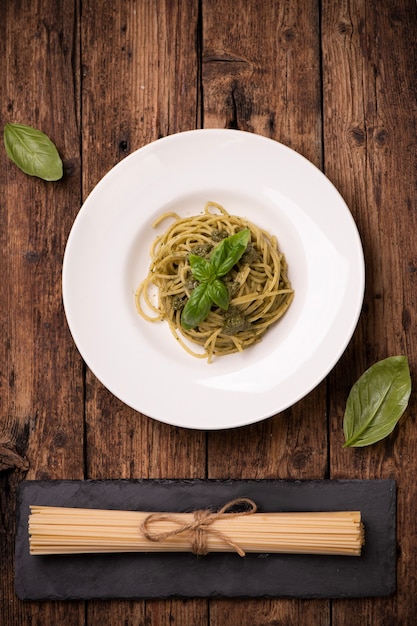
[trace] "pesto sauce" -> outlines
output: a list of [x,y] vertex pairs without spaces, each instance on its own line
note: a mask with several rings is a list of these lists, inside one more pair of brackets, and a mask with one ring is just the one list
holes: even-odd
[[238,307],[231,307],[225,312],[224,317],[225,320],[222,332],[227,335],[235,335],[240,332],[250,330],[251,326],[250,322],[244,314],[240,311]]

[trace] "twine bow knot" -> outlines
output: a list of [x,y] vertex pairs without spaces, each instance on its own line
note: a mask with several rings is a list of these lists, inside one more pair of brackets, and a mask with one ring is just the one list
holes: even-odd
[[[148,515],[141,526],[141,532],[148,540],[156,542],[162,542],[170,537],[184,533],[191,533],[191,548],[192,552],[198,555],[204,555],[208,553],[207,539],[210,533],[216,536],[236,551],[241,557],[245,556],[245,552],[234,540],[215,528],[212,524],[217,520],[227,517],[227,518],[254,514],[257,510],[256,504],[251,500],[247,498],[238,498],[229,502],[216,512],[209,510],[197,510],[193,512],[194,519],[185,523],[173,515],[161,513],[152,513]],[[153,531],[150,528],[153,523],[167,521],[177,525],[177,528],[165,532]],[[242,505],[247,507],[241,511],[232,512],[231,509]]]

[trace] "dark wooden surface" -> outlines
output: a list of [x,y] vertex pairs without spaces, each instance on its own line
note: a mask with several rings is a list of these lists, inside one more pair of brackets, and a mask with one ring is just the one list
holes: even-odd
[[[54,140],[64,160],[65,177],[56,184],[25,176],[0,151],[0,333],[0,539],[1,585],[0,622],[3,626],[48,625],[223,626],[228,625],[413,626],[417,613],[417,434],[415,398],[392,436],[364,450],[343,449],[342,417],[348,391],[360,374],[377,360],[395,354],[408,355],[414,383],[417,360],[416,290],[417,274],[417,81],[417,8],[415,0],[233,0],[90,0],[0,0],[1,123],[20,122],[40,128]],[[336,367],[319,387],[286,412],[251,427],[211,433],[169,427],[130,410],[110,394],[85,367],[70,336],[61,304],[61,267],[67,236],[82,201],[105,173],[128,154],[160,136],[200,127],[236,128],[269,136],[297,150],[322,169],[346,199],[363,239],[366,263],[366,290],[363,311],[353,339]],[[15,489],[22,479],[144,478],[395,478],[398,485],[398,586],[393,597],[352,600],[170,600],[48,603],[22,603],[14,594]]]

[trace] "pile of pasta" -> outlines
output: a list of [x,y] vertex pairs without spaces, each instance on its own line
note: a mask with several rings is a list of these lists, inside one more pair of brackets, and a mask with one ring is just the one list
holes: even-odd
[[[173,221],[164,233],[156,238],[150,250],[151,262],[148,273],[136,291],[136,304],[139,314],[145,319],[152,322],[167,321],[174,337],[187,352],[198,358],[206,358],[209,362],[216,356],[240,352],[260,341],[267,330],[284,315],[293,300],[294,294],[288,275],[285,256],[279,249],[276,237],[246,220],[229,214],[222,206],[214,202],[208,202],[200,215],[183,218],[174,213],[165,213],[155,222],[154,227],[170,217]],[[231,291],[231,299],[227,313],[214,306],[205,320],[195,328],[186,331],[181,325],[181,306],[191,294],[193,280],[187,259],[190,253],[199,254],[199,250],[209,249],[214,246],[218,236],[230,236],[245,228],[250,228],[250,251],[234,267],[227,278]],[[233,317],[245,320],[243,325],[233,328]],[[153,296],[156,288],[158,294],[156,303]],[[190,342],[199,346],[198,350],[191,347]]]

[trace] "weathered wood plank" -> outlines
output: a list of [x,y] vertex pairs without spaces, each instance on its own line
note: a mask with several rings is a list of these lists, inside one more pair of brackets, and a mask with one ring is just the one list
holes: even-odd
[[[415,287],[417,262],[413,234],[416,230],[416,89],[415,85],[417,12],[414,0],[368,3],[364,0],[273,2],[181,0],[69,3],[0,1],[0,56],[6,70],[0,89],[1,120],[33,124],[48,133],[57,144],[65,162],[66,176],[60,183],[46,183],[23,175],[4,155],[0,160],[1,280],[0,419],[0,462],[9,469],[0,476],[1,622],[11,626],[27,624],[148,624],[247,624],[410,624],[417,610],[413,555],[416,549],[415,400],[391,438],[366,450],[343,450],[342,417],[348,390],[363,370],[377,360],[394,353],[408,354],[414,378],[416,348]],[[83,478],[83,367],[64,321],[60,290],[61,264],[66,238],[81,202],[106,171],[133,150],[158,137],[202,125],[239,128],[270,136],[298,150],[324,170],[346,198],[363,236],[367,268],[367,288],[363,313],[352,343],[326,383],[285,413],[247,428],[212,433],[207,435],[164,426],[125,408],[87,372],[85,475],[92,478],[169,477],[252,478],[362,478],[395,477],[398,482],[398,592],[393,598],[343,601],[232,600],[204,601],[103,602],[83,603],[19,603],[13,589],[14,493],[24,471],[29,478]],[[319,9],[322,15],[323,129],[321,125]],[[81,189],[79,141],[81,130],[83,173]],[[325,425],[329,409],[330,456]],[[82,117],[78,97],[82,80]]]
[[[330,607],[328,602],[315,600],[306,601],[269,599],[261,600],[247,599],[243,600],[222,600],[210,603],[210,625],[240,624],[242,626],[272,626],[284,624],[290,626],[298,626],[310,624],[315,626],[330,624]],[[239,621],[236,620],[239,615]]]
[[131,1],[120,3],[88,2],[82,10],[82,107],[84,124],[83,131],[83,153],[87,161],[83,170],[83,192],[84,198],[109,169],[131,152],[156,139],[177,132],[191,129],[200,126],[197,50],[197,33],[198,3],[194,1],[185,3],[175,0],[135,2]]
[[[5,56],[9,57],[8,80],[2,100],[4,121],[24,123],[43,130],[55,141],[64,161],[65,177],[57,183],[48,183],[26,175],[4,157],[2,161],[4,198],[1,235],[4,253],[1,258],[3,276],[8,276],[8,281],[2,281],[2,330],[5,371],[3,375],[7,392],[2,395],[6,414],[20,426],[10,425],[10,433],[30,429],[32,452],[30,463],[32,477],[44,471],[46,476],[54,472],[53,465],[62,467],[58,471],[79,476],[82,471],[82,441],[79,442],[79,454],[52,460],[65,445],[65,438],[72,435],[79,425],[76,420],[70,421],[60,408],[68,405],[68,411],[77,413],[82,404],[81,363],[67,330],[61,299],[61,266],[66,240],[76,208],[79,191],[79,140],[77,127],[78,95],[75,91],[71,57],[76,46],[74,36],[75,10],[69,2],[66,10],[53,11],[41,6],[36,11],[28,12],[27,37],[20,37],[18,24],[23,25],[9,4],[4,23]],[[52,432],[61,434],[52,447]]]
[[358,224],[363,240],[367,271],[367,283],[364,306],[358,329],[343,359],[332,374],[330,404],[331,426],[331,477],[369,478],[391,477],[398,481],[398,540],[400,548],[398,567],[398,592],[392,598],[333,602],[333,621],[338,624],[408,624],[414,621],[417,608],[415,577],[408,574],[414,569],[413,555],[416,549],[416,486],[408,480],[416,471],[415,401],[413,397],[407,414],[389,438],[368,448],[343,450],[342,419],[347,396],[351,386],[364,370],[378,360],[394,354],[407,354],[412,371],[416,366],[417,342],[415,308],[413,301],[416,285],[416,253],[413,234],[417,229],[415,203],[417,187],[417,116],[415,70],[416,64],[417,8],[414,1],[404,0],[394,4],[386,0],[376,3],[353,0],[337,4],[326,0],[322,3],[325,171],[344,195]]
[[134,601],[128,601],[118,602],[113,600],[89,603],[88,618],[88,626],[92,624],[101,624],[105,618],[107,626],[119,626],[123,624],[127,626],[146,626],[154,624],[160,626],[170,626],[174,624],[198,626],[207,626],[208,622],[204,608],[205,602],[197,602],[193,600],[154,600],[141,603]]
[[[198,2],[154,1],[116,3],[89,2],[83,6],[82,24],[83,104],[83,192],[84,196],[112,166],[130,152],[162,136],[194,128],[200,124],[197,43]],[[130,410],[115,398],[88,371],[86,409],[87,443],[87,476],[93,478],[181,478],[205,477],[205,434],[166,426]],[[156,625],[172,623],[207,624],[207,601],[162,601],[134,602],[88,603],[88,624],[99,624],[103,622]],[[148,364],[141,364],[138,354],[138,372]]]
[[213,3],[208,0],[202,0],[203,37],[202,62],[204,117],[204,126],[232,128],[253,132],[273,138],[295,149],[320,167],[321,161],[321,122],[319,28],[319,8],[317,0],[276,2],[272,0],[256,3],[246,0],[230,3],[225,0]]
[[60,182],[48,183],[25,175],[3,155],[1,159],[1,234],[2,254],[0,258],[1,286],[1,336],[0,358],[2,373],[1,415],[0,439],[16,450],[16,457],[9,456],[9,472],[1,477],[1,510],[2,528],[0,535],[2,562],[1,590],[2,598],[2,623],[10,625],[60,623],[83,624],[84,614],[83,602],[70,605],[22,603],[15,598],[13,584],[14,494],[20,476],[12,469],[25,470],[28,466],[27,478],[83,478],[83,390],[82,363],[66,328],[61,295],[61,265],[67,236],[80,199],[80,174],[78,125],[79,99],[77,63],[78,57],[78,3],[66,2],[58,4],[40,0],[36,3],[18,3],[2,2],[0,30],[1,60],[7,74],[0,85],[2,121],[28,124],[46,132],[56,144],[64,162],[65,176]]
[[[321,161],[321,113],[318,3],[314,1],[304,2],[214,2],[202,1],[203,29],[203,114],[204,126],[235,128],[265,135],[292,147],[320,167]],[[326,408],[326,385],[322,384],[302,402],[282,414],[261,423],[233,431],[211,433],[208,442],[208,477],[213,478],[321,478],[326,475],[327,465]],[[329,603],[325,601],[259,600],[253,601],[210,601],[210,622],[213,626],[236,623],[247,625],[266,623],[298,624],[301,612],[305,623],[329,623]]]
[[[83,113],[85,136],[83,145],[84,163],[83,173],[84,196],[90,190],[93,184],[124,155],[118,154],[122,141],[126,140],[126,154],[151,140],[195,125],[197,112],[197,61],[188,53],[195,45],[197,22],[197,4],[144,2],[139,5],[127,2],[116,12],[111,5],[99,11],[90,3],[83,14],[83,55],[84,60]],[[205,461],[198,453],[204,451],[205,437],[203,433],[168,427],[131,411],[107,392],[89,372],[87,380],[88,475],[92,477],[120,477],[147,476],[156,478],[169,476],[188,477],[204,475]],[[126,465],[120,466],[121,455],[114,455],[114,446],[120,446],[120,453],[132,462],[132,444],[127,440],[132,438],[138,455],[137,466]],[[102,54],[98,44],[105,36],[107,41],[106,55]],[[110,454],[103,469],[104,445]],[[99,152],[91,150],[95,144],[101,147]],[[123,130],[123,124],[129,128],[128,136]],[[177,84],[176,77],[184,77]]]

